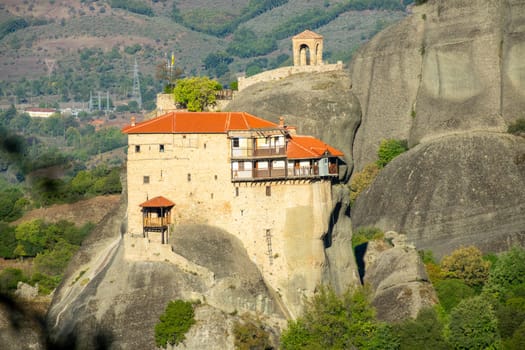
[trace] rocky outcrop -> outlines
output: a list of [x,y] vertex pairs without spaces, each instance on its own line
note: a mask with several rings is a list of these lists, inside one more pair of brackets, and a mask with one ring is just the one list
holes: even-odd
[[196,316],[199,321],[192,334],[198,338],[188,337],[188,342],[176,348],[193,349],[233,349],[233,339],[230,327],[244,312],[262,315],[274,323],[285,320],[279,304],[269,292],[258,270],[248,258],[244,249],[238,240],[224,231],[206,226],[185,226],[178,229],[173,235],[172,246],[174,253],[191,262],[184,265],[174,263],[166,259],[145,258],[137,259],[126,251],[134,246],[123,244],[129,237],[118,238],[113,248],[109,247],[106,254],[92,256],[88,263],[71,267],[70,273],[62,284],[48,313],[48,324],[55,341],[60,344],[75,344],[78,349],[91,349],[104,343],[112,349],[154,349],[154,327],[169,301],[177,299],[198,301],[201,305],[197,306]]
[[430,307],[437,303],[437,297],[426,273],[425,268],[414,246],[405,243],[405,236],[391,231],[385,233],[385,240],[376,240],[368,242],[365,255],[363,259],[365,272],[363,281],[373,289],[373,304],[377,311],[377,316],[380,321],[397,322],[409,318],[415,318],[420,310],[426,307]]
[[509,0],[489,1],[485,0],[431,1],[425,4],[413,7],[413,15],[381,32],[359,51],[352,60],[351,72],[354,90],[362,105],[363,118],[354,146],[354,157],[357,169],[362,169],[366,164],[375,160],[377,148],[382,139],[407,139],[411,146],[433,138],[453,133],[483,130],[488,131],[503,131],[507,123],[518,118],[525,105],[524,63],[520,58],[525,49],[525,7],[521,1]]
[[381,171],[370,188],[358,197],[352,209],[352,227],[372,226],[404,233],[420,249],[431,249],[438,258],[462,245],[475,245],[485,251],[497,252],[508,249],[512,244],[525,244],[525,192],[520,189],[525,188],[525,138],[505,134],[480,132],[440,138],[417,146],[396,158]]
[[523,187],[525,175],[523,165],[524,139],[504,133],[508,124],[523,116],[522,111],[525,103],[524,64],[519,58],[525,46],[525,7],[522,1],[509,0],[439,1],[429,0],[426,4],[413,7],[413,14],[377,35],[355,55],[351,68],[354,91],[361,103],[363,115],[354,145],[355,169],[360,170],[368,163],[375,161],[378,147],[382,139],[406,139],[412,148],[383,169],[371,187],[358,198],[352,210],[352,224],[354,228],[369,225],[405,233],[418,249],[430,249],[439,257],[462,245],[473,244],[486,251],[501,251],[513,244],[524,244],[524,193],[518,189]]

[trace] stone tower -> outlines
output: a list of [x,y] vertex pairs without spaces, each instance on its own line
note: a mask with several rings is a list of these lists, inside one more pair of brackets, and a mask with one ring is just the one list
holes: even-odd
[[323,64],[322,60],[323,40],[323,36],[322,36],[310,30],[306,30],[301,33],[297,35],[292,38],[293,46],[293,54],[294,66],[303,66],[310,65],[314,66]]

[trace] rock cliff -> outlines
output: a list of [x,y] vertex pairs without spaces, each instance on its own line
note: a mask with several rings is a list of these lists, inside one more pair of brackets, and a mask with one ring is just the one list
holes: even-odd
[[525,8],[522,1],[508,0],[478,0],[430,1],[426,4],[414,7],[412,15],[378,34],[354,56],[351,67],[351,74],[355,93],[361,102],[363,116],[361,125],[354,144],[354,157],[357,169],[362,169],[366,164],[375,160],[376,151],[381,140],[391,138],[408,140],[411,146],[429,139],[453,133],[479,130],[504,131],[507,123],[519,117],[525,104],[525,88],[523,56],[525,45]]
[[523,2],[510,0],[490,1],[485,0],[431,1],[415,8],[412,15],[383,31],[362,48],[354,58],[351,68],[354,91],[361,103],[363,116],[354,144],[355,169],[359,170],[376,159],[378,146],[382,139],[406,139],[412,148],[383,169],[370,188],[357,199],[351,214],[353,228],[370,225],[403,233],[420,249],[430,249],[439,257],[462,245],[474,244],[486,251],[500,251],[515,243],[524,244],[524,193],[525,169],[523,164],[525,139],[505,134],[508,124],[523,116],[521,111],[525,103],[524,64],[518,57],[525,47],[525,7]]
[[92,254],[87,264],[74,263],[59,290],[49,311],[47,321],[53,340],[59,344],[80,349],[92,349],[102,344],[111,349],[154,349],[154,327],[169,301],[177,299],[198,301],[196,308],[197,325],[193,326],[186,342],[176,348],[187,349],[233,349],[233,324],[244,314],[256,314],[278,333],[278,323],[285,321],[278,302],[269,292],[258,270],[249,259],[239,241],[228,233],[212,227],[190,225],[178,228],[171,243],[173,251],[181,254],[183,260],[187,258],[188,264],[179,264],[155,258],[155,254],[149,255],[143,249],[139,258],[127,252],[136,244],[124,244],[130,237],[115,237],[114,249],[103,256]]
[[405,233],[418,249],[430,249],[439,257],[462,245],[476,245],[485,251],[500,251],[508,249],[511,244],[525,244],[525,192],[521,190],[525,185],[525,138],[504,134],[480,132],[446,136],[417,146],[396,158],[383,169],[368,190],[359,196],[352,209],[352,223],[354,228],[362,226],[375,226],[385,230],[392,230]]

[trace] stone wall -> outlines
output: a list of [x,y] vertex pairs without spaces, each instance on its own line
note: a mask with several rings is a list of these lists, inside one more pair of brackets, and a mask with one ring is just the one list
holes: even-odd
[[[172,214],[176,224],[205,224],[222,228],[241,240],[250,258],[260,269],[265,279],[284,299],[292,315],[298,312],[303,297],[310,294],[320,282],[325,260],[322,237],[328,230],[329,217],[333,206],[330,180],[321,180],[312,182],[301,180],[253,183],[231,183],[229,140],[225,134],[177,134],[133,135],[129,136],[128,165],[128,222],[130,234],[142,235],[142,216],[139,204],[160,194],[175,203]],[[144,176],[149,176],[149,183],[144,184]],[[160,152],[159,144],[164,144],[164,152]],[[140,152],[135,152],[135,145],[140,145]]]
[[156,103],[157,107],[156,110],[157,114],[155,115],[159,116],[172,111],[177,110],[177,107],[174,99],[173,94],[160,93],[158,94],[157,95]]
[[241,91],[251,85],[261,82],[283,79],[294,74],[303,73],[318,73],[343,70],[343,64],[340,60],[335,64],[312,65],[304,66],[293,66],[283,67],[263,72],[247,78],[245,77],[238,77],[238,91]]

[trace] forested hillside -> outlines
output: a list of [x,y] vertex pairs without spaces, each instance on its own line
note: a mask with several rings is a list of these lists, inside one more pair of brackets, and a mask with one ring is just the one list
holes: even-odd
[[87,103],[91,95],[110,94],[110,106],[121,104],[132,97],[134,60],[137,60],[141,81],[141,91],[145,109],[153,110],[155,96],[163,87],[164,77],[157,67],[165,65],[174,54],[175,64],[185,76],[208,75],[227,85],[240,74],[252,75],[264,70],[290,64],[291,46],[290,37],[306,29],[315,30],[325,37],[325,61],[349,60],[355,49],[384,27],[405,15],[407,0],[331,0],[317,1],[295,0],[248,0],[216,1],[211,4],[205,1],[169,0],[138,1],[108,0],[93,1],[87,0],[63,1],[7,0],[0,3],[0,90],[2,99],[0,104],[21,103],[35,106],[62,103]]

